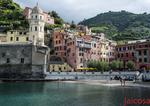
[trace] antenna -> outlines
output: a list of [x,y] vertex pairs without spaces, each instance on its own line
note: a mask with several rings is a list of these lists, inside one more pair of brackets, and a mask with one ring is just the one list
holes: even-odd
[[39,0],[37,0],[36,6],[38,7],[39,5]]
[[36,5],[38,8],[38,1]]

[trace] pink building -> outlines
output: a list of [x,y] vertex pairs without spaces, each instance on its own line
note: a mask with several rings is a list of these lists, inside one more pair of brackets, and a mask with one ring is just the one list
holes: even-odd
[[66,59],[66,49],[67,51],[66,43],[67,43],[66,39],[65,39],[67,35],[63,32],[60,31],[62,30],[56,30],[58,31],[54,31],[52,36],[54,49],[55,51],[55,55],[62,57],[65,59]]
[[87,67],[87,63],[92,60],[101,61],[111,62],[111,61],[115,59],[115,55],[114,54],[115,50],[115,46],[112,41],[111,41],[107,39],[103,36],[97,35],[92,36],[92,35],[79,36],[74,34],[69,33],[66,31],[56,30],[58,31],[54,31],[53,36],[53,42],[55,50],[55,53],[57,56],[64,57],[69,65],[75,70],[83,67]]
[[[54,18],[49,15],[48,14],[47,12],[43,12],[44,17],[44,21],[48,24],[53,24],[51,25],[56,24],[54,22]],[[26,19],[30,19],[32,17],[30,15],[32,11],[32,8],[28,7],[25,7],[24,11],[23,12],[23,13],[26,18]]]

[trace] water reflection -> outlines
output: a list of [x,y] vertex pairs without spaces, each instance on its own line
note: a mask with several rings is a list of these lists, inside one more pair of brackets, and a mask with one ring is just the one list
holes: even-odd
[[150,89],[146,88],[126,87],[105,87],[98,85],[77,84],[73,83],[53,82],[45,82],[47,83],[40,82],[36,82],[38,83],[32,82],[34,83],[6,83],[0,84],[0,104],[2,104],[2,106],[123,106],[124,98],[124,97],[131,98],[150,98]]

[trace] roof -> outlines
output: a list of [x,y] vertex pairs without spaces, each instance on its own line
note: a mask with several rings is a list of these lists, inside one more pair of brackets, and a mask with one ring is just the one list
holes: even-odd
[[32,10],[32,13],[43,13],[43,10],[42,9],[37,6],[39,5],[35,6]]

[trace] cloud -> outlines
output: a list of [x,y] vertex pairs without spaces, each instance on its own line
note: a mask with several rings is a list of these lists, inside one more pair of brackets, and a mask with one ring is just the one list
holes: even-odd
[[39,6],[45,11],[49,11],[54,10],[58,12],[62,18],[63,18],[67,21],[71,22],[73,20],[76,22],[78,22],[86,18],[86,19],[94,16],[100,13],[106,12],[109,11],[115,11],[126,10],[130,12],[139,13],[150,12],[150,0],[13,0],[18,3],[23,7],[27,7],[26,6],[32,7],[35,6],[37,2],[39,2]]

